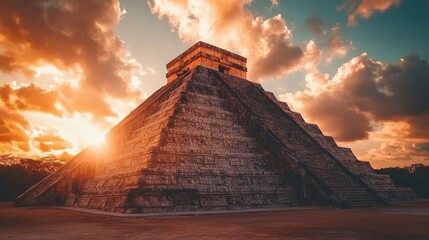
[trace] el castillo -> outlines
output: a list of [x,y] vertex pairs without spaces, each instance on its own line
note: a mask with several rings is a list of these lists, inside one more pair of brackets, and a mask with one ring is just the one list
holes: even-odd
[[[147,99],[109,131],[107,138],[108,148],[102,150],[92,147],[86,148],[61,168],[33,186],[16,199],[10,213],[26,215],[25,210],[32,211],[30,215],[42,210],[43,217],[34,217],[35,223],[44,219],[67,219],[73,223],[63,227],[69,232],[81,231],[72,224],[83,225],[89,239],[98,239],[98,231],[114,229],[132,232],[131,226],[143,227],[149,239],[210,239],[203,237],[217,233],[218,239],[289,239],[284,235],[295,236],[290,239],[426,239],[428,232],[421,227],[429,222],[428,203],[415,205],[416,194],[409,188],[395,186],[389,176],[376,173],[368,162],[358,160],[350,149],[338,146],[332,137],[324,135],[317,125],[305,121],[299,113],[291,110],[285,102],[278,101],[274,95],[246,78],[246,58],[204,42],[198,42],[167,64],[166,84]],[[310,235],[299,235],[307,228],[325,225],[330,222],[334,224]],[[128,216],[150,217],[143,220],[129,220]],[[116,232],[112,238],[120,240],[123,235]],[[399,212],[414,213],[409,215],[395,215]],[[85,213],[69,211],[75,209]],[[165,218],[155,216],[171,216]]]
[[395,187],[389,176],[376,174],[367,162],[358,161],[350,149],[337,146],[332,137],[324,135],[316,125],[305,122],[299,113],[291,111],[286,103],[278,101],[273,94],[264,90],[261,86],[246,80],[246,58],[203,42],[199,42],[167,64],[167,84],[156,92],[134,110],[108,133],[108,142],[110,147],[107,151],[99,152],[89,148],[80,153],[63,167],[28,190],[15,201],[17,206],[61,205],[124,213],[137,213],[264,208],[311,205],[324,205],[346,208],[384,205],[390,202],[412,200],[415,196],[411,189]]

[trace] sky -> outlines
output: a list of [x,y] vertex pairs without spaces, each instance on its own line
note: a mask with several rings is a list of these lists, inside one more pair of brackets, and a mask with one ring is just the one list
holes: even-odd
[[429,0],[201,0],[89,0],[85,1],[63,0],[1,0],[0,5],[0,154],[10,153],[20,156],[44,156],[49,155],[66,156],[77,153],[90,144],[101,142],[108,130],[155,91],[165,84],[166,64],[198,41],[205,41],[248,58],[248,80],[257,82],[302,115],[307,122],[318,124],[325,134],[333,136],[339,145],[351,148],[360,160],[368,161],[376,168],[409,165],[415,163],[429,164]]

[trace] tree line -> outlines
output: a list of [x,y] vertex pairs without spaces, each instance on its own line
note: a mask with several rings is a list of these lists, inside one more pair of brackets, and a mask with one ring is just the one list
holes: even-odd
[[12,201],[21,194],[36,183],[55,171],[65,164],[64,162],[51,157],[43,159],[34,159],[14,157],[9,155],[0,155],[0,201]]
[[376,170],[377,173],[389,175],[397,187],[411,187],[419,198],[429,198],[429,167],[422,164],[413,164],[413,165],[405,167],[381,168],[383,169]]

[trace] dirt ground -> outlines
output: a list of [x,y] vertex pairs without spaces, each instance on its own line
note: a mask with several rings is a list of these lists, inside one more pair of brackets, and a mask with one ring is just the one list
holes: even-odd
[[261,239],[363,239],[367,240],[376,239],[429,239],[429,202],[417,203],[397,204],[389,207],[349,210],[312,208],[270,212],[241,213],[210,215],[127,218],[92,214],[62,209],[45,207],[33,208],[14,208],[11,203],[0,203],[0,240],[15,239],[95,239],[125,239],[129,240],[140,239],[242,239],[246,240]]

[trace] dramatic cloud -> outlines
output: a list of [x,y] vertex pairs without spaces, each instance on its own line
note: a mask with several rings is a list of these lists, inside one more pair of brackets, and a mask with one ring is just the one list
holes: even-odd
[[429,94],[429,66],[427,61],[421,59],[416,55],[410,55],[393,64],[385,64],[373,60],[366,54],[362,54],[342,66],[332,80],[325,79],[326,84],[315,84],[321,80],[308,79],[307,86],[314,88],[292,94],[281,95],[283,99],[288,101],[305,115],[310,121],[317,122],[325,131],[341,141],[351,141],[367,138],[374,127],[373,123],[394,122],[405,123],[407,127],[403,132],[403,137],[414,139],[429,139]]
[[425,152],[429,152],[429,142],[424,142],[416,144],[416,148],[421,151]]
[[25,118],[16,112],[12,112],[4,108],[0,103],[0,153],[7,153],[13,150],[30,151],[29,138],[26,131],[29,131],[29,124]]
[[46,130],[38,129],[38,135],[32,139],[36,142],[38,147],[41,152],[49,152],[53,150],[63,150],[72,147],[72,144],[68,141],[64,139],[60,136],[59,132],[53,129]]
[[97,122],[103,123],[105,117],[116,117],[117,115],[112,111],[110,107],[103,99],[103,95],[96,91],[88,89],[84,90],[81,88],[74,88],[70,86],[64,85],[59,86],[58,89],[49,91],[42,88],[34,83],[12,88],[11,84],[6,84],[0,87],[0,101],[2,101],[4,106],[11,111],[29,111],[46,113],[60,117],[69,116],[74,113],[87,113],[92,115],[93,119]]
[[316,15],[312,15],[305,21],[304,26],[309,30],[315,34],[319,34],[317,35],[323,34],[324,30],[325,32],[325,27],[326,23],[325,22],[321,17]]
[[42,1],[6,0],[0,2],[1,13],[0,18],[0,70],[7,72],[23,72],[30,77],[36,74],[35,68],[49,64],[65,71],[80,72],[79,87],[114,97],[129,98],[139,96],[131,87],[131,78],[133,74],[138,74],[140,67],[134,60],[130,59],[120,40],[114,33],[114,29],[121,17],[121,13],[118,1],[114,0],[103,1],[93,0],[83,2],[64,0],[56,1],[52,0]]
[[35,140],[40,151],[45,152],[67,148],[71,146],[69,142],[61,138],[59,134],[45,133],[31,140],[30,136],[38,126],[30,126],[24,116],[30,112],[38,112],[64,119],[70,117],[81,116],[105,127],[111,126],[107,119],[118,116],[107,99],[117,99],[121,101],[134,102],[141,97],[137,87],[143,74],[140,65],[131,56],[115,33],[115,28],[122,16],[118,0],[90,0],[86,1],[58,0],[29,1],[21,0],[6,0],[0,2],[0,70],[4,73],[23,73],[31,84],[15,81],[0,86],[1,127],[0,131],[3,148],[11,151],[18,148],[27,151],[32,147],[31,141]]
[[[324,132],[335,137],[336,140],[343,141],[351,141],[359,139],[366,139],[369,133],[372,129],[370,122],[370,118],[365,113],[361,112],[353,106],[346,104],[344,99],[341,99],[341,93],[335,91],[338,89],[320,93],[315,95],[304,93],[297,93],[298,102],[302,105],[302,109],[299,110],[309,122],[313,122],[318,124]],[[297,100],[292,100],[283,96],[281,98],[294,106],[295,110],[297,105],[298,107]],[[313,81],[309,82],[317,86]]]
[[[300,47],[291,45],[289,41],[291,35],[286,26],[285,22],[279,14],[277,16],[264,21],[262,18],[257,18],[255,21],[259,34],[262,38],[255,37],[255,38],[248,41],[261,40],[258,47],[257,47],[260,51],[258,55],[248,53],[249,59],[249,79],[266,79],[270,77],[278,78],[285,75],[289,72],[301,68],[302,64],[301,60],[303,59],[304,53]],[[257,51],[256,47],[254,50]]]
[[10,84],[6,84],[0,87],[0,98],[5,106],[10,110],[27,111],[36,111],[53,114],[53,115],[60,116],[61,114],[59,109],[55,105],[59,99],[58,93],[55,91],[46,91],[36,84],[32,83],[32,84],[14,89],[12,87]]
[[[38,149],[42,152],[50,152],[53,150],[63,150],[72,147],[71,143],[61,137],[59,132],[51,129],[49,131],[37,128],[34,131],[31,127],[28,121],[17,111],[11,110],[4,107],[3,104],[0,104],[0,154],[15,152],[28,152],[35,149],[31,149],[32,142],[36,143]],[[35,138],[30,136],[36,134]]]
[[[238,53],[248,58],[249,79],[256,80],[260,80],[272,78],[279,78],[292,71],[302,68],[304,52],[300,47],[292,44],[292,34],[285,21],[280,14],[271,18],[265,19],[255,15],[246,7],[253,1],[249,0],[237,0],[233,1],[227,0],[197,0],[181,1],[151,0],[149,2],[152,13],[156,14],[161,18],[166,17],[173,30],[177,32],[180,38],[185,42],[190,43],[194,43],[200,40],[205,41]],[[277,4],[277,1],[272,1],[273,6]]]
[[343,4],[338,7],[339,10],[345,11],[348,15],[348,25],[353,26],[357,24],[356,18],[361,17],[367,20],[373,13],[378,12],[383,12],[395,5],[399,5],[402,0],[346,0]]
[[340,67],[334,77],[318,72],[316,68],[305,76],[306,90],[279,95],[280,99],[287,102],[295,110],[301,113],[307,121],[318,124],[326,135],[331,135],[337,140],[344,143],[356,150],[359,158],[371,162],[374,167],[392,166],[394,164],[402,166],[418,162],[429,164],[429,153],[428,149],[429,133],[429,70],[429,63],[416,55],[409,55],[392,64],[386,64],[372,59],[365,53],[352,59]]
[[323,19],[319,16],[313,15],[306,20],[304,24],[305,28],[314,33],[319,41],[321,46],[325,49],[324,54],[324,58],[326,63],[330,63],[334,58],[341,58],[347,55],[350,49],[352,49],[352,42],[341,39],[340,32],[341,28],[338,23],[329,29],[328,29],[327,25]]
[[279,6],[279,0],[271,0],[272,6]]
[[367,160],[371,161],[372,165],[379,168],[387,166],[392,166],[392,163],[396,163],[397,166],[405,166],[413,164],[417,162],[418,163],[429,164],[429,153],[421,150],[418,143],[411,142],[405,141],[391,141],[391,138],[389,142],[382,143],[380,147],[372,149],[364,156],[366,161]]
[[[60,103],[60,107],[66,112],[70,114],[75,113],[86,113],[91,114],[94,120],[98,123],[105,123],[105,117],[117,117],[117,114],[112,110],[110,105],[106,101],[104,95],[97,91],[92,89],[88,89],[76,88],[70,86],[64,85],[59,87],[59,94],[61,99]],[[73,98],[68,97],[73,95]]]
[[380,146],[371,149],[363,155],[364,159],[372,162],[372,164],[378,167],[388,166],[392,166],[392,162],[402,166],[406,165],[410,165],[414,163],[420,163],[429,164],[429,152],[427,140],[417,140],[404,137],[408,132],[409,126],[407,123],[389,122],[385,122],[380,130],[377,131],[370,134],[371,139],[381,142]]
[[335,26],[330,29],[330,33],[328,37],[328,39],[326,43],[327,47],[327,56],[326,60],[327,62],[331,62],[333,58],[340,58],[346,56],[351,48],[352,48],[352,42],[350,41],[345,41],[341,39],[340,32],[340,26],[341,25],[337,24]]

